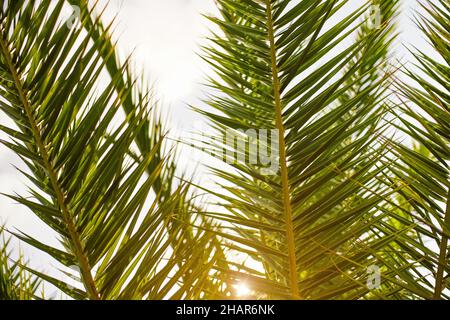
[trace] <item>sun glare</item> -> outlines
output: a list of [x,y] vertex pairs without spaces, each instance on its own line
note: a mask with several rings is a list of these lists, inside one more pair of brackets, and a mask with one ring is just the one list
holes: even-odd
[[248,296],[251,292],[250,288],[244,283],[240,283],[234,286],[235,287],[236,295],[239,297]]

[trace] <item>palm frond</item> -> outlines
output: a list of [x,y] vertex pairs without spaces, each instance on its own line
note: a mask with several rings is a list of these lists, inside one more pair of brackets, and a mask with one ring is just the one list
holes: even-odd
[[36,298],[38,289],[40,285],[39,279],[26,270],[22,255],[16,262],[11,256],[11,251],[10,238],[6,238],[3,228],[0,228],[0,300],[31,300]]
[[[382,161],[387,150],[377,139],[383,131],[382,119],[386,109],[380,107],[387,92],[390,74],[375,72],[385,65],[389,45],[395,34],[390,20],[396,15],[398,1],[381,1],[384,18],[379,28],[368,29],[366,19],[370,3],[366,3],[349,14],[343,14],[347,1],[240,1],[217,0],[221,18],[210,18],[222,31],[211,39],[214,44],[204,49],[207,60],[216,71],[217,77],[210,79],[210,85],[218,92],[207,102],[216,112],[199,111],[208,117],[218,137],[207,141],[205,148],[214,155],[224,155],[222,160],[230,165],[233,171],[216,167],[211,169],[222,181],[222,191],[212,193],[223,200],[226,212],[209,213],[222,223],[224,230],[218,234],[227,241],[230,248],[262,264],[263,274],[257,266],[240,265],[237,271],[229,272],[229,281],[246,281],[262,297],[319,299],[364,297],[370,290],[366,287],[367,267],[376,264],[385,269],[382,251],[408,228],[391,231],[383,226],[390,217],[390,212],[381,210],[390,191],[380,177],[386,168]],[[228,143],[227,137],[230,133],[240,135],[245,142],[254,139],[257,131],[273,130],[276,134],[262,141],[256,137],[259,150],[272,146],[279,164],[274,173],[268,174],[263,162],[251,162],[251,143],[243,150],[237,142]],[[359,30],[357,40],[348,46],[342,44],[354,35]]]
[[[166,199],[159,196],[163,193],[162,171],[168,159],[160,154],[162,139],[156,139],[148,130],[159,135],[156,122],[149,122],[152,111],[149,107],[149,93],[137,94],[132,106],[127,104],[134,91],[126,62],[116,69],[107,67],[115,53],[111,42],[92,36],[96,31],[77,26],[70,28],[60,19],[67,2],[8,1],[3,4],[0,14],[0,107],[15,122],[16,127],[0,127],[11,139],[3,143],[17,153],[28,167],[23,173],[34,185],[30,190],[30,197],[16,195],[11,198],[26,206],[54,231],[61,243],[59,248],[52,247],[26,234],[15,233],[16,237],[48,254],[64,266],[79,269],[81,287],[74,287],[61,280],[34,270],[29,270],[75,299],[145,298],[153,299],[200,294],[198,283],[207,276],[213,256],[210,234],[202,231],[193,232],[190,239],[205,250],[191,253],[185,245],[180,228],[173,227],[172,236],[167,237],[167,229],[180,209],[180,200],[186,197],[186,186],[176,187]],[[136,160],[134,141],[149,142]],[[99,80],[105,80],[103,71],[109,71],[110,77],[98,94]],[[82,25],[86,25],[91,16],[82,15]],[[153,196],[151,190],[159,191]]]
[[396,179],[404,184],[401,195],[405,211],[417,221],[418,226],[416,230],[420,238],[419,241],[406,244],[410,251],[417,252],[414,257],[430,279],[420,284],[432,291],[434,299],[448,298],[448,276],[450,269],[448,257],[449,251],[448,245],[450,218],[450,124],[450,89],[449,85],[450,63],[450,7],[447,1],[424,1],[421,5],[425,12],[419,15],[416,24],[427,38],[430,46],[434,48],[436,58],[429,54],[418,50],[413,51],[417,63],[416,68],[407,70],[406,74],[412,80],[412,84],[398,82],[402,94],[398,117],[401,121],[397,126],[399,130],[412,138],[415,148],[411,148],[406,144],[393,141],[395,154],[400,159],[393,169]]
[[[154,160],[147,169],[147,173],[151,174],[162,158],[166,157],[166,162],[161,171],[160,175],[152,186],[159,200],[163,202],[171,197],[175,183],[177,170],[176,162],[176,145],[172,146],[173,152],[168,154],[164,151],[165,143],[164,137],[167,131],[158,113],[154,112],[145,123],[135,139],[140,154],[147,154],[156,147],[160,148],[156,151]],[[180,197],[184,201],[178,201],[174,220],[168,224],[168,231],[175,242],[182,236],[186,247],[198,247],[197,239],[193,236],[196,232],[189,221],[196,220],[204,229],[212,226],[210,221],[202,216],[202,210],[193,206],[190,199],[190,191],[188,182],[185,186],[185,194]],[[86,2],[78,0],[67,0],[71,5],[80,8],[81,15],[87,19],[82,19],[83,25],[94,41],[100,41],[105,44],[105,49],[100,53],[105,61],[105,66],[111,76],[120,72],[118,58],[114,55],[108,55],[108,52],[114,51],[115,46],[108,32],[99,20],[93,21],[91,12],[96,8],[90,9]],[[130,114],[142,100],[143,92],[133,78],[133,74],[129,67],[122,73],[125,73],[125,81],[120,79],[115,83],[117,92],[130,92],[121,101],[125,114]],[[201,290],[193,291],[198,293],[192,298],[213,298],[227,293],[219,289],[220,284],[214,284],[210,281],[206,281],[211,288],[206,293]],[[215,253],[221,257],[221,266],[225,267],[225,258],[218,240],[211,234],[211,242],[215,243]],[[183,259],[187,258],[188,252],[183,252]],[[141,161],[138,155],[135,160]],[[155,105],[153,109],[160,109]],[[139,98],[135,102],[135,96]]]
[[[105,68],[112,77],[119,73],[124,74],[123,78],[119,78],[114,84],[117,93],[126,92],[126,95],[120,94],[122,108],[127,115],[131,114],[139,104],[148,104],[154,109],[158,109],[156,102],[151,100],[152,96],[148,97],[151,90],[150,88],[142,88],[146,81],[137,82],[129,65],[124,69],[121,68],[121,64],[116,54],[110,54],[115,51],[115,44],[109,31],[109,27],[105,27],[101,20],[93,18],[93,12],[98,9],[98,2],[91,9],[86,1],[76,0],[67,0],[68,3],[80,9],[80,18],[84,28],[88,33],[94,42],[101,42],[103,45],[102,51],[98,52],[105,61]],[[165,144],[163,140],[167,130],[158,112],[161,110],[157,110],[145,121],[140,130],[136,135],[135,140],[140,154],[144,155],[150,152],[156,147],[161,148],[156,152],[154,160],[147,169],[148,173],[151,174],[163,158],[168,156],[164,151]],[[162,198],[162,201],[170,195],[175,177],[175,164],[173,158],[169,158],[166,164],[161,172],[161,176],[157,179],[152,187],[157,195]]]

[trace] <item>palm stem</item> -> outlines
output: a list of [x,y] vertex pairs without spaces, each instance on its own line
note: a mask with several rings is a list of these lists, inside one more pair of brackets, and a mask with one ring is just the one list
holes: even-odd
[[51,162],[47,148],[42,140],[39,128],[35,119],[24,88],[14,64],[9,50],[4,38],[3,32],[0,31],[0,48],[13,78],[14,84],[18,92],[18,95],[23,106],[29,122],[29,126],[34,138],[45,168],[49,176],[50,181],[55,193],[57,200],[62,212],[64,223],[66,224],[71,241],[73,251],[79,263],[84,284],[88,292],[91,299],[99,299],[99,294],[94,281],[89,263],[84,251],[81,241],[73,221],[73,215],[70,211],[65,202],[64,193],[59,184],[56,171],[55,171]]
[[[436,281],[434,295],[433,299],[440,299],[442,293],[443,285],[443,278],[444,270],[446,265],[445,261],[446,261],[448,242],[449,238],[446,234],[446,230],[444,229],[440,245],[440,249],[438,266],[436,274]],[[450,227],[450,189],[448,190],[446,210],[445,214],[444,223],[445,226]]]
[[292,297],[296,299],[300,298],[298,284],[297,269],[296,252],[294,234],[294,230],[292,220],[292,212],[290,194],[290,186],[287,165],[285,134],[285,129],[283,124],[282,115],[281,90],[278,71],[275,40],[273,22],[271,0],[266,0],[267,10],[267,24],[271,55],[272,71],[272,79],[275,103],[276,123],[276,127],[279,132],[279,151],[283,196],[283,204],[285,216],[286,232],[289,264],[290,280],[290,286]]

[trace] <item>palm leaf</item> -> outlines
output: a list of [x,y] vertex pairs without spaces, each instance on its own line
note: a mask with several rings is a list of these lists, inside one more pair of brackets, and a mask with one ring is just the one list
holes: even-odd
[[[400,159],[393,171],[397,180],[402,182],[405,186],[401,193],[404,210],[418,222],[417,234],[421,237],[418,242],[408,244],[411,251],[417,251],[415,258],[424,251],[426,258],[419,260],[419,264],[435,284],[424,282],[422,286],[433,291],[434,299],[448,298],[448,293],[444,289],[449,288],[448,275],[450,268],[448,261],[448,247],[450,216],[450,173],[448,164],[450,159],[450,118],[449,113],[450,93],[449,89],[450,57],[449,41],[450,35],[450,7],[447,1],[427,2],[421,3],[425,13],[419,15],[416,24],[427,38],[430,45],[434,48],[437,58],[432,58],[430,54],[417,50],[413,51],[417,64],[417,71],[410,69],[405,72],[413,84],[407,84],[399,81],[399,88],[403,93],[397,114],[401,121],[397,126],[400,131],[412,138],[415,148],[411,149],[408,145],[393,140],[395,155]],[[438,250],[433,249],[433,242]]]
[[[150,89],[143,90],[142,85],[145,85],[145,80],[137,84],[129,65],[123,71],[117,55],[110,53],[115,51],[115,45],[109,31],[99,19],[93,20],[93,11],[97,9],[98,4],[91,8],[89,7],[87,2],[78,0],[67,0],[68,3],[80,9],[80,20],[88,33],[94,42],[101,42],[104,46],[99,53],[105,61],[105,68],[112,77],[121,72],[125,77],[117,79],[114,83],[115,89],[117,93],[126,92],[126,95],[120,94],[122,108],[127,115],[131,114],[135,110],[137,105],[144,103],[151,104],[154,109],[158,109],[156,102],[142,98],[150,94]],[[149,174],[154,171],[161,159],[165,157],[163,138],[167,131],[157,111],[160,110],[155,110],[151,117],[147,118],[140,130],[137,134],[135,140],[140,153],[145,155],[153,150],[157,146],[161,149],[157,151],[154,161],[149,166],[147,170]],[[163,199],[169,197],[172,189],[175,172],[175,168],[174,159],[167,159],[171,161],[161,170],[161,175],[152,187],[156,193]]]
[[[61,248],[54,248],[26,234],[15,233],[18,238],[50,255],[64,266],[79,269],[81,288],[74,288],[65,282],[32,269],[29,270],[74,298],[81,299],[145,298],[154,299],[170,297],[200,295],[202,288],[197,283],[206,278],[213,256],[210,234],[202,231],[193,232],[189,237],[205,250],[190,254],[182,238],[174,239],[174,235],[184,235],[180,228],[171,227],[171,234],[167,237],[168,227],[181,209],[180,201],[186,198],[186,187],[180,186],[170,191],[171,197],[162,198],[163,185],[170,185],[170,181],[161,182],[167,158],[161,156],[161,138],[157,123],[150,121],[149,93],[138,94],[132,106],[128,104],[134,88],[126,63],[116,69],[107,67],[115,53],[110,42],[92,35],[96,30],[84,31],[82,27],[68,28],[60,18],[66,2],[7,1],[2,7],[0,14],[0,84],[1,108],[15,122],[16,127],[0,127],[12,139],[3,142],[21,157],[29,170],[23,172],[34,185],[30,190],[31,197],[9,196],[29,208],[46,224],[54,230],[61,244]],[[136,159],[133,142],[140,139],[149,143]],[[112,76],[98,94],[99,80],[107,69]],[[83,25],[87,25],[91,16],[82,15]],[[154,197],[151,193],[152,189],[158,192]],[[124,118],[121,108],[127,111]]]
[[[381,211],[391,192],[383,179],[385,148],[378,140],[384,129],[382,122],[386,109],[381,107],[389,85],[390,73],[379,74],[375,70],[385,64],[389,45],[394,35],[391,20],[396,14],[398,1],[382,1],[384,16],[380,28],[368,29],[365,18],[369,3],[341,18],[348,1],[303,1],[296,3],[285,1],[236,1],[218,0],[221,18],[210,18],[222,31],[211,39],[213,44],[205,48],[206,58],[218,75],[209,81],[217,93],[207,102],[216,112],[198,111],[208,117],[215,131],[215,137],[205,141],[204,148],[212,154],[223,155],[222,160],[231,165],[232,171],[216,167],[211,169],[223,182],[219,183],[222,190],[212,194],[222,200],[225,212],[209,214],[223,223],[224,231],[219,233],[231,249],[260,262],[265,276],[256,267],[240,266],[238,271],[229,272],[229,282],[246,281],[262,297],[303,298],[359,298],[368,295],[366,267],[378,263],[382,269],[390,260],[384,263],[384,250],[408,229],[392,230],[383,227],[391,217],[389,211]],[[227,143],[227,136],[232,132],[247,139],[260,129],[273,130],[279,134],[260,143],[259,148],[266,148],[272,144],[278,149],[279,171],[268,176],[262,163],[251,163],[251,147],[242,150],[237,143]],[[354,35],[354,30],[359,30],[357,41],[335,52],[344,42]]]
[[[152,186],[158,198],[162,202],[172,196],[173,189],[176,178],[176,145],[171,147],[174,151],[168,155],[163,149],[165,144],[163,139],[166,132],[164,124],[159,117],[158,112],[155,112],[145,123],[140,131],[136,136],[135,141],[141,154],[146,154],[152,151],[155,147],[159,148],[155,155],[155,160],[148,166],[147,171],[150,175],[163,157],[167,157],[166,164],[162,169],[159,177]],[[201,221],[203,228],[207,226],[211,227],[210,221],[203,219],[202,210],[194,207],[189,198],[191,193],[187,187],[190,183],[186,183],[185,194],[180,198],[184,201],[179,201],[175,210],[176,214],[172,222],[168,224],[168,231],[171,235],[171,239],[175,240],[182,236],[185,243],[186,247],[198,247],[198,243],[193,235],[195,231],[190,223],[191,220]],[[67,0],[71,5],[80,8],[81,16],[86,17],[83,20],[83,27],[87,30],[94,41],[100,41],[105,45],[105,49],[100,53],[105,61],[105,66],[111,76],[115,74],[120,73],[118,59],[113,55],[108,55],[108,52],[114,51],[114,45],[108,32],[99,20],[93,21],[91,12],[96,8],[90,9],[86,2],[77,0]],[[133,80],[133,74],[128,67],[125,71],[125,80],[118,79],[115,83],[117,92],[128,92],[130,93],[122,99],[122,105],[126,114],[130,114],[142,100],[143,93]],[[209,294],[200,290],[195,297],[210,298],[214,298],[218,295],[227,294],[217,287],[222,285],[218,284],[208,283],[215,289],[210,289]],[[218,263],[225,268],[225,261],[224,254],[218,240],[211,234],[211,240],[215,245],[216,254],[221,257],[222,263]],[[135,97],[141,97],[136,101],[134,101]],[[184,251],[184,259],[188,253]],[[138,156],[135,160],[142,161]]]
[[25,269],[22,255],[17,261],[12,260],[10,248],[10,239],[5,236],[3,228],[1,228],[0,233],[2,237],[0,245],[0,300],[31,300],[36,297],[38,288],[40,285],[40,281]]

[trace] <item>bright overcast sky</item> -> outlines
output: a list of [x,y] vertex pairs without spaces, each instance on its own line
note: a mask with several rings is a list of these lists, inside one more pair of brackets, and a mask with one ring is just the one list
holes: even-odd
[[[163,97],[163,104],[165,109],[170,111],[172,127],[182,126],[186,123],[190,123],[198,118],[188,108],[188,104],[198,104],[203,95],[204,89],[201,85],[204,75],[208,70],[205,64],[197,55],[200,51],[199,45],[207,34],[209,26],[202,13],[215,13],[214,0],[109,0],[110,5],[106,16],[107,20],[117,15],[115,34],[119,41],[119,48],[123,58],[134,50],[134,59],[137,72],[143,72],[147,78],[156,83],[159,95]],[[27,232],[42,239],[48,232],[37,219],[22,206],[5,197],[0,197],[0,222]],[[17,157],[2,145],[0,145],[0,192],[9,194],[13,193],[26,194],[26,179],[17,172],[13,165],[19,165],[23,167]],[[412,9],[417,6],[416,1],[404,0],[403,4],[404,12],[400,20],[401,39],[403,43],[413,43],[420,48],[424,43],[416,29],[409,19],[412,15]],[[39,254],[25,250],[26,253],[34,265],[42,265],[43,270],[48,270],[48,259]],[[398,47],[399,56],[405,55],[406,50]],[[0,123],[7,121],[4,115],[0,113]],[[99,6],[106,5],[108,0],[99,0]],[[355,0],[354,4],[359,4],[361,0]],[[58,245],[53,239],[51,244]],[[0,133],[2,139],[6,136]]]

